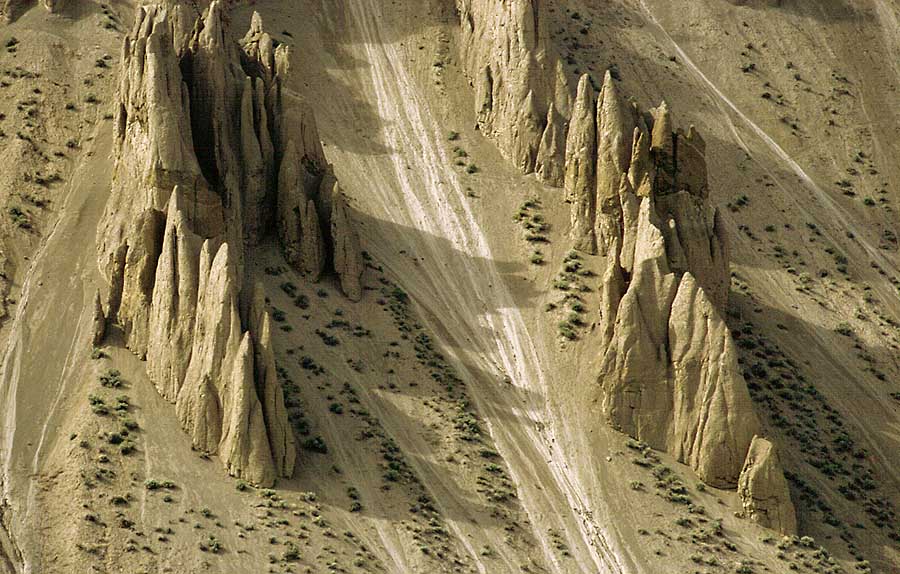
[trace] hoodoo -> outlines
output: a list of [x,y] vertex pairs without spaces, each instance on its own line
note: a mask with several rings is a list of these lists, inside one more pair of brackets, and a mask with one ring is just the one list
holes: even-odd
[[212,2],[188,39],[173,38],[169,10],[162,7],[141,8],[134,29],[125,42],[122,73],[118,92],[114,187],[98,238],[101,267],[111,284],[107,314],[123,327],[127,346],[147,362],[148,374],[162,396],[175,404],[180,421],[198,450],[220,454],[228,473],[265,486],[293,474],[296,452],[271,349],[271,326],[260,295],[255,295],[253,320],[242,318],[239,308],[247,295],[243,263],[273,223],[288,262],[312,280],[333,269],[349,299],[360,300],[362,267],[359,242],[343,198],[322,153],[312,116],[301,100],[284,85],[291,55],[286,45],[278,45],[263,31],[261,18],[255,13],[250,29],[239,44],[229,39],[223,4]]

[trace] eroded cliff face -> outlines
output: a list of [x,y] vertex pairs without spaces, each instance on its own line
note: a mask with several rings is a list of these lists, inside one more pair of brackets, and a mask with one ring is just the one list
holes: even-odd
[[201,17],[190,23],[191,9],[176,2],[139,9],[134,29],[124,42],[122,72],[117,97],[114,187],[97,236],[100,266],[110,288],[104,317],[122,327],[128,348],[147,361],[148,375],[162,396],[173,403],[180,421],[199,451],[218,454],[229,473],[261,485],[272,485],[278,476],[292,476],[297,452],[275,368],[271,325],[261,288],[245,285],[244,258],[270,231],[275,229],[288,263],[316,281],[323,273],[335,272],[348,298],[360,299],[362,263],[359,241],[333,172],[325,160],[312,114],[299,97],[284,86],[290,63],[289,47],[277,44],[264,30],[260,16],[254,14],[249,31],[239,43],[229,39],[225,4],[213,1]]
[[457,0],[457,8],[460,16],[462,57],[465,70],[474,83],[478,128],[495,140],[504,156],[526,173],[536,172],[548,182],[559,186],[562,182],[561,163],[563,159],[561,126],[570,114],[571,96],[562,65],[552,49],[544,21],[534,0],[514,0],[507,2],[492,2],[481,0]]
[[574,136],[568,157],[586,156],[577,165],[591,165],[583,150],[596,150],[595,186],[572,187],[572,238],[576,247],[590,251],[594,245],[608,256],[601,297],[600,331],[603,344],[598,378],[601,409],[613,426],[691,465],[703,480],[717,487],[735,486],[752,438],[760,428],[738,364],[733,342],[722,316],[729,288],[728,248],[717,210],[709,204],[703,140],[692,127],[687,133],[673,128],[674,122],[665,103],[647,115],[623,100],[609,72],[596,103],[596,114],[586,113],[593,107],[586,78],[581,79],[576,109],[586,110],[572,120],[570,134],[596,134],[596,142],[585,145]]
[[[607,71],[598,92],[587,74],[579,79],[573,100],[545,30],[541,3],[535,0],[502,3],[459,0],[462,60],[474,87],[478,127],[497,143],[504,155],[525,173],[535,172],[547,184],[565,187],[565,200],[570,206],[570,242],[575,249],[605,256],[606,264],[601,287],[599,327],[600,349],[595,398],[611,425],[692,466],[703,480],[718,487],[735,487],[759,425],[737,358],[734,343],[722,316],[727,303],[730,280],[727,240],[718,210],[710,203],[704,140],[695,129],[681,130],[665,102],[646,113],[622,92],[617,80]],[[769,471],[780,475],[777,459],[769,459]]]
[[[692,466],[704,481],[718,487],[735,487],[753,436],[759,432],[759,423],[738,363],[733,341],[722,316],[727,301],[730,279],[727,242],[717,209],[709,203],[704,140],[692,127],[686,132],[674,128],[675,123],[666,103],[644,115],[631,103],[625,103],[608,73],[596,105],[596,116],[579,115],[578,122],[596,125],[583,127],[573,120],[571,129],[596,134],[597,157],[595,195],[572,206],[574,246],[590,250],[592,238],[607,257],[601,299],[600,329],[602,341],[598,397],[604,416],[615,427]],[[592,212],[581,207],[592,202],[597,208]]]

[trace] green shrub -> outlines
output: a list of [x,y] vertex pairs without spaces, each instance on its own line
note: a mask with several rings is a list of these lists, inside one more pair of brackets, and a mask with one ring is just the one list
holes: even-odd
[[104,416],[110,413],[109,409],[104,400],[100,397],[91,393],[88,397],[88,400],[91,407],[92,412],[97,415]]
[[144,484],[146,489],[152,491],[163,489],[170,490],[177,488],[174,482],[166,480],[147,479]]
[[850,325],[846,322],[842,322],[835,328],[835,332],[843,336],[850,337],[854,335],[854,331]]
[[99,381],[102,386],[108,388],[120,388],[123,384],[120,371],[116,369],[110,369],[100,376]]
[[304,449],[322,454],[326,454],[328,451],[327,446],[323,438],[317,435],[316,437],[305,440],[302,445]]

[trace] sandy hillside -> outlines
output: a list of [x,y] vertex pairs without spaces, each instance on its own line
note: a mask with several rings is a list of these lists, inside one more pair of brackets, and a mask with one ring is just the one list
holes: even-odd
[[0,32],[0,158],[3,315],[0,339],[0,572],[364,572],[425,573],[892,572],[900,568],[900,363],[900,264],[897,239],[900,6],[891,1],[733,0],[564,1],[396,0],[115,3],[6,1]]

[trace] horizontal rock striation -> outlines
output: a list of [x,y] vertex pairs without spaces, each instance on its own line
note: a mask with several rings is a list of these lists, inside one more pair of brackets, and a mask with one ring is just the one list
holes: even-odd
[[334,271],[346,296],[357,301],[361,296],[362,258],[355,227],[330,166],[326,162],[312,113],[299,96],[284,86],[290,66],[290,49],[272,39],[264,30],[260,17],[254,13],[250,29],[239,43],[229,39],[224,3],[214,0],[198,19],[192,8],[177,2],[139,8],[134,28],[124,43],[115,123],[115,169],[112,190],[97,237],[100,268],[110,287],[104,318],[121,326],[128,348],[147,361],[148,375],[162,396],[175,404],[177,415],[198,451],[218,454],[229,473],[264,486],[294,474],[296,447],[275,368],[271,324],[260,287],[244,285],[244,257],[270,232],[276,234],[288,262],[313,280]]

